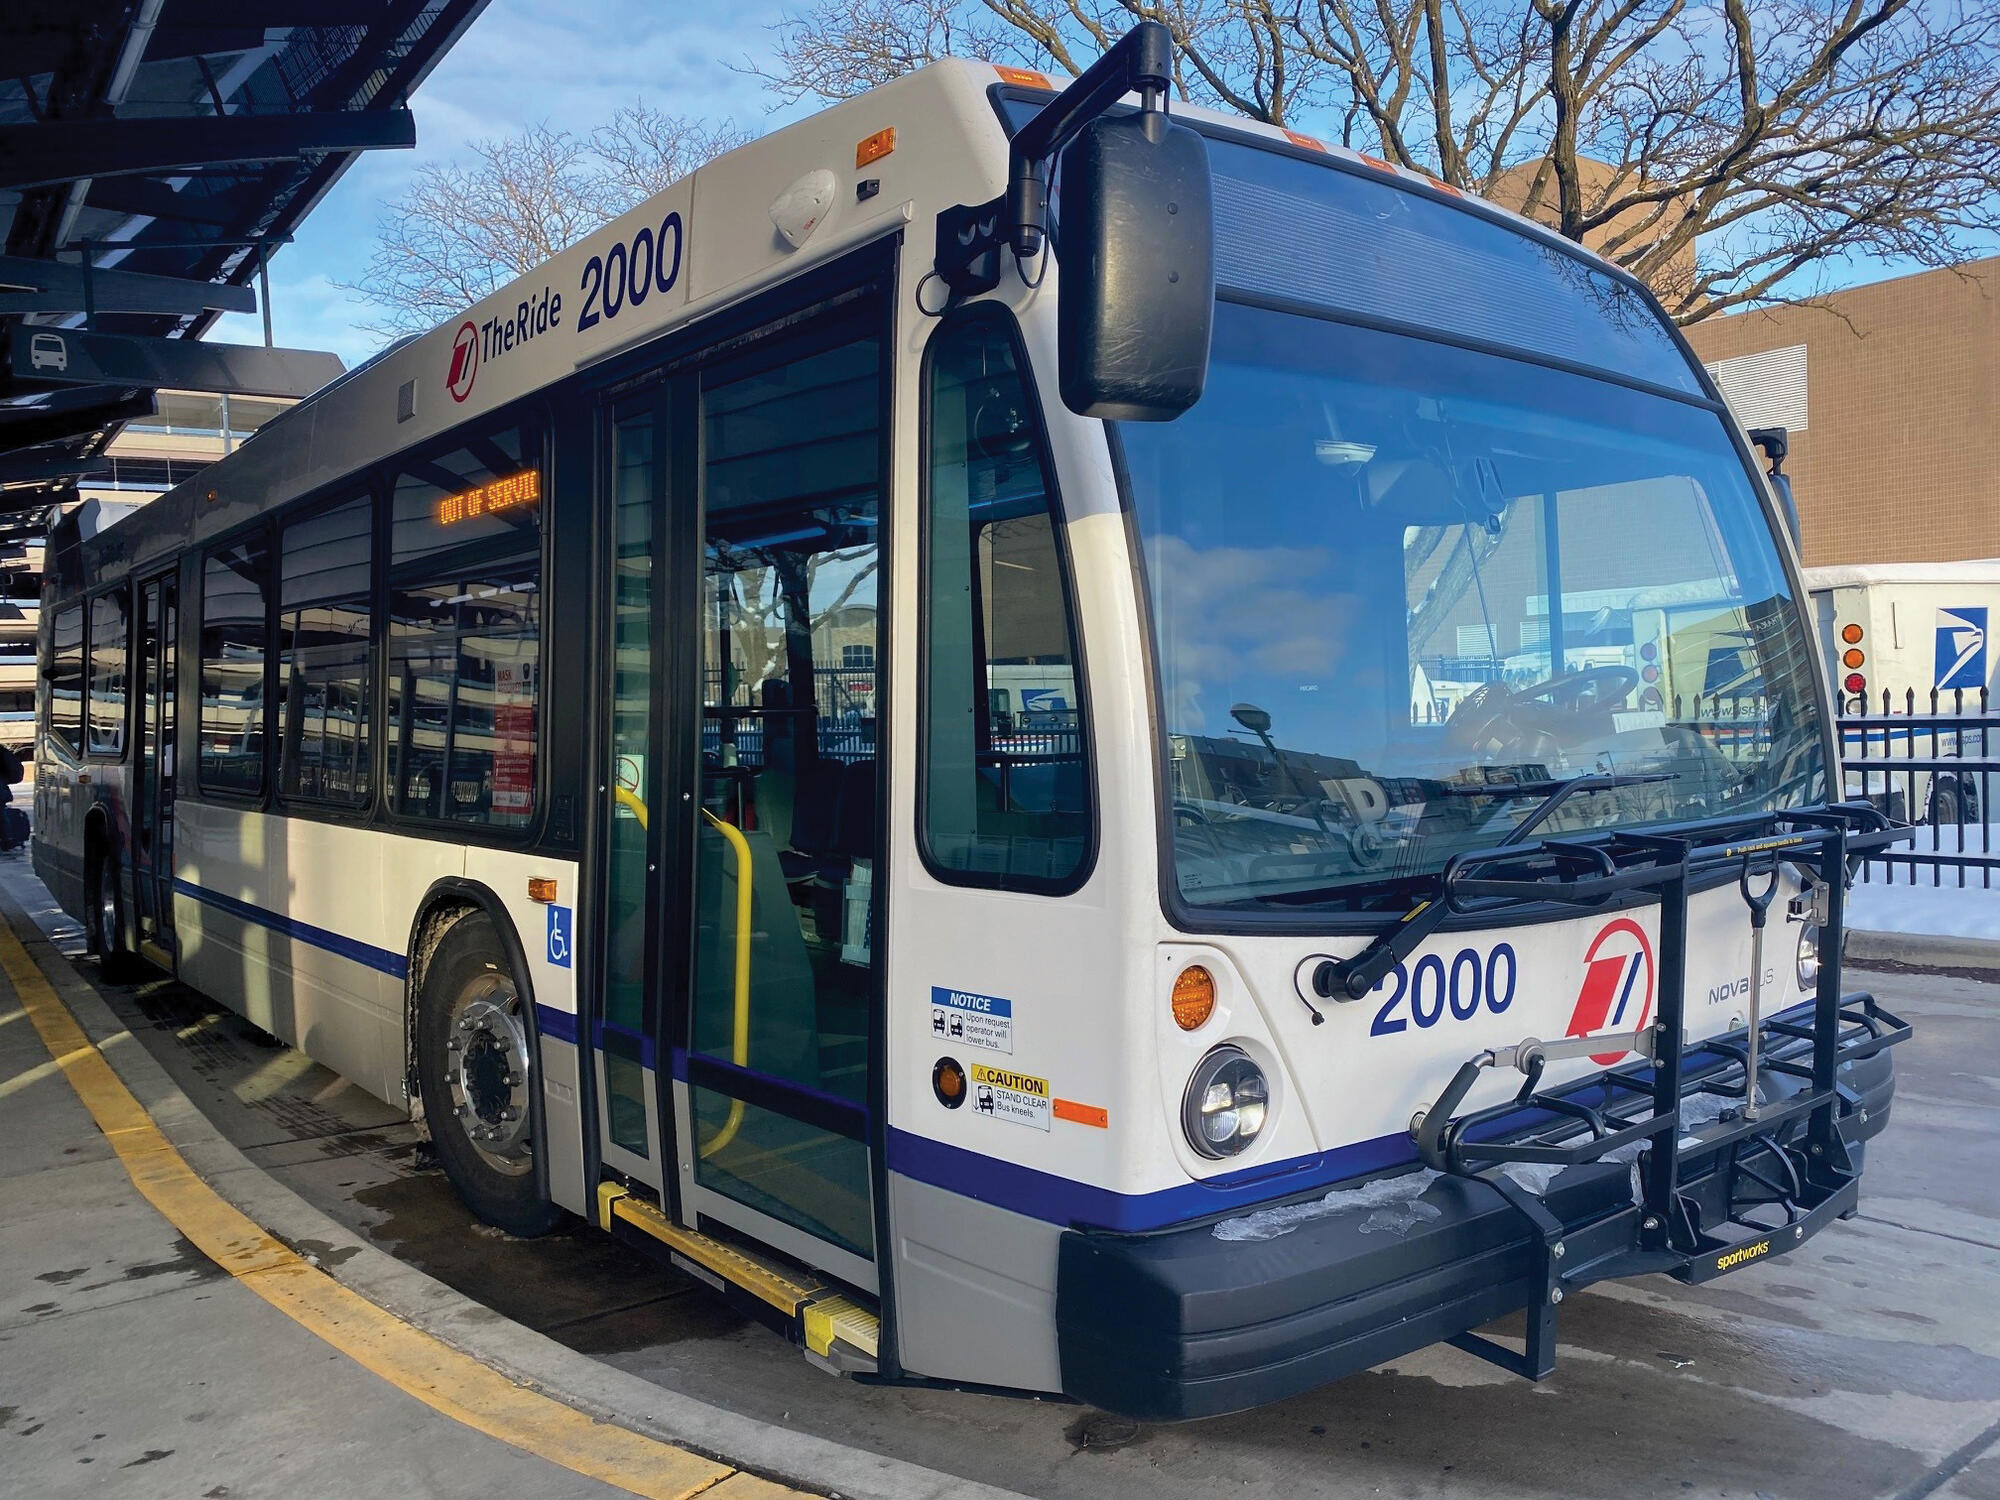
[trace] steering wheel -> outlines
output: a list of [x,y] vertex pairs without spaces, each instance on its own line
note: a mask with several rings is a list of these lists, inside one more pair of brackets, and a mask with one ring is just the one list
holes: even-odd
[[1459,702],[1446,724],[1446,743],[1460,753],[1484,755],[1501,753],[1518,760],[1554,763],[1561,757],[1561,745],[1548,722],[1554,715],[1551,707],[1530,707],[1526,713],[1519,712],[1535,694],[1533,688],[1519,695],[1499,682],[1483,684]]
[[1498,681],[1481,685],[1458,702],[1446,724],[1446,740],[1457,749],[1470,750],[1496,738],[1509,738],[1508,711],[1514,699],[1514,692]]
[[1605,665],[1559,675],[1539,684],[1515,691],[1512,696],[1515,702],[1546,700],[1555,706],[1578,711],[1607,708],[1624,700],[1640,682],[1640,674],[1629,666]]

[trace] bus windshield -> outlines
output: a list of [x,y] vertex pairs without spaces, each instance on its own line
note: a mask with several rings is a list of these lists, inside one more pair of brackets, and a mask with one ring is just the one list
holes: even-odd
[[1247,302],[1222,293],[1206,392],[1178,421],[1118,428],[1152,622],[1177,890],[1190,906],[1280,910],[1393,908],[1460,851],[1498,844],[1569,778],[1606,773],[1632,781],[1567,798],[1536,835],[1781,808],[1824,796],[1823,752],[1810,649],[1768,523],[1717,413],[1700,405],[1524,360]]

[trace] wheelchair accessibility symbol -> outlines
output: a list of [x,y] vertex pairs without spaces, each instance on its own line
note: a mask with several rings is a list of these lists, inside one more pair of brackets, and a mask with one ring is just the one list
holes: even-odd
[[573,909],[551,904],[547,909],[547,960],[552,965],[565,968],[572,968],[573,940]]

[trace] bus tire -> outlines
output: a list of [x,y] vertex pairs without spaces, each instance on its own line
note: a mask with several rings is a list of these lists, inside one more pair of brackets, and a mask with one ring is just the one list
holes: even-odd
[[458,919],[446,931],[424,968],[416,1030],[418,1083],[434,1148],[449,1180],[464,1203],[480,1220],[520,1237],[538,1237],[561,1225],[566,1214],[542,1194],[534,1151],[539,1100],[532,1021],[498,933],[484,913],[475,912]]
[[101,976],[107,982],[117,984],[130,982],[138,961],[125,942],[126,918],[118,863],[115,854],[101,848],[91,863],[90,918],[88,936],[88,948],[99,958]]

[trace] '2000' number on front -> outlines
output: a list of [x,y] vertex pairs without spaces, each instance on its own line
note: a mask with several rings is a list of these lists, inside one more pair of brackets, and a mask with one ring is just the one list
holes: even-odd
[[[1406,1031],[1412,1019],[1421,1030],[1433,1027],[1448,1014],[1453,1020],[1470,1021],[1483,1008],[1500,1015],[1512,1004],[1517,984],[1517,959],[1511,945],[1502,941],[1484,955],[1471,948],[1459,950],[1447,964],[1442,956],[1428,953],[1411,966],[1400,963],[1374,989],[1393,988],[1373,1019],[1369,1035],[1382,1036]],[[1408,1019],[1399,1013],[1408,1001]]]

